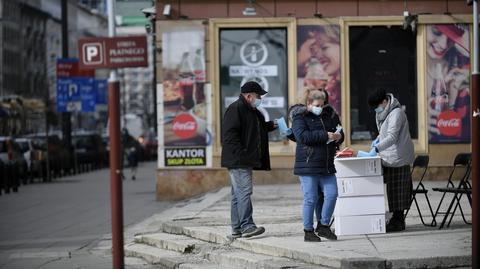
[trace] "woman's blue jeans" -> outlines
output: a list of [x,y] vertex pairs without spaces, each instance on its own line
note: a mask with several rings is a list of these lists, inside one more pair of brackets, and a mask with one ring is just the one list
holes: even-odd
[[232,233],[243,233],[249,228],[255,225],[252,217],[253,211],[251,199],[252,191],[252,169],[246,168],[241,168],[237,169],[228,169],[230,175],[231,183],[231,217]]
[[[303,210],[303,220],[304,230],[309,231],[313,230],[313,218],[314,210],[318,220],[319,218],[321,225],[329,225],[336,203],[338,193],[336,175],[316,176],[309,176],[300,176],[300,179],[304,197]],[[323,197],[323,199],[318,199]]]

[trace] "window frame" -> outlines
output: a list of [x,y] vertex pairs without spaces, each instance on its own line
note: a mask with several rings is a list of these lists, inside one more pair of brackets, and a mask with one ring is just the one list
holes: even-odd
[[[351,130],[350,114],[350,80],[349,76],[350,72],[350,64],[349,31],[351,26],[401,26],[404,20],[404,16],[385,16],[383,17],[342,17],[340,20],[340,36],[341,40],[342,70],[341,76],[342,80],[342,96],[344,97],[342,101],[342,111],[349,111],[342,116],[342,122],[346,130]],[[417,105],[418,117],[417,121],[418,139],[412,139],[414,144],[416,153],[428,153],[428,147],[427,116],[425,81],[423,75],[417,75]],[[416,44],[417,48],[417,74],[422,74],[425,70],[425,26],[419,24],[417,28]],[[351,147],[355,150],[367,150],[370,146],[370,142],[366,141],[358,142],[352,142],[350,132],[345,138],[345,146]]]
[[[213,152],[214,156],[220,156],[221,152],[221,118],[220,97],[221,99],[220,86],[220,29],[237,29],[241,28],[245,29],[276,28],[285,28],[287,32],[287,54],[288,64],[287,68],[288,84],[288,90],[287,94],[288,100],[287,108],[295,103],[295,91],[296,77],[291,74],[296,74],[296,59],[295,55],[296,51],[296,22],[294,18],[250,18],[246,19],[230,18],[225,19],[211,19],[209,22],[209,31],[208,35],[212,44],[209,47],[210,56],[209,69],[210,71],[208,75],[210,79],[212,87],[212,107],[214,115],[213,118],[214,122],[213,126],[214,129],[212,133],[216,134],[213,143],[214,148]],[[290,156],[294,154],[295,144],[286,140],[277,142],[270,142],[270,150],[271,156]]]

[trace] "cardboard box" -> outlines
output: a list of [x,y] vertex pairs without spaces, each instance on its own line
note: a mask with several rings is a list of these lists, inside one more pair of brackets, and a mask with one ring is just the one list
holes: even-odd
[[339,236],[346,235],[376,234],[385,233],[386,231],[385,214],[377,214],[375,215],[349,216],[343,216],[335,217],[334,223],[335,225],[335,234]]
[[374,157],[361,157],[339,158],[335,158],[335,167],[337,171],[336,175],[338,179],[339,178],[348,177],[373,176],[377,176],[382,175],[381,159],[378,155]]
[[334,211],[335,217],[340,216],[367,215],[380,214],[385,214],[386,210],[385,205],[385,200],[386,200],[384,195],[375,195],[373,196],[361,196],[345,197],[341,197],[337,198],[336,206]]
[[365,196],[374,195],[384,195],[384,189],[383,176],[373,176],[369,177],[355,177],[341,178],[337,178],[338,197]]

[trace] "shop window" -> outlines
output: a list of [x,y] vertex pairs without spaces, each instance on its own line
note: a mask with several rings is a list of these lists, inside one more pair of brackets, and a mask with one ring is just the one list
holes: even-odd
[[378,133],[375,121],[375,112],[368,105],[368,95],[377,89],[384,89],[394,95],[404,107],[409,123],[411,137],[414,139],[418,138],[417,76],[416,53],[416,37],[411,30],[403,30],[401,26],[376,26],[372,27],[366,26],[351,26],[349,30],[350,66],[350,107],[351,139],[353,143],[374,138]]
[[[262,104],[259,108],[267,121],[282,117],[286,118],[288,102],[287,55],[287,28],[253,28],[249,29],[220,29],[220,104],[222,117],[230,104],[237,100],[240,93],[240,87],[247,81],[257,81],[268,92],[263,98]],[[279,141],[282,139],[277,131],[270,133],[270,141]]]

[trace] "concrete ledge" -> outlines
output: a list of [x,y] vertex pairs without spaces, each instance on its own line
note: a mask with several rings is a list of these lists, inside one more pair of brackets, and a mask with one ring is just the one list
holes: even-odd
[[[230,181],[227,169],[223,168],[213,168],[209,169],[161,169],[157,170],[156,190],[156,200],[178,200],[193,197],[221,187],[229,186]],[[293,175],[293,168],[277,168],[270,171],[254,171],[253,175],[254,185],[298,183],[298,177]]]

